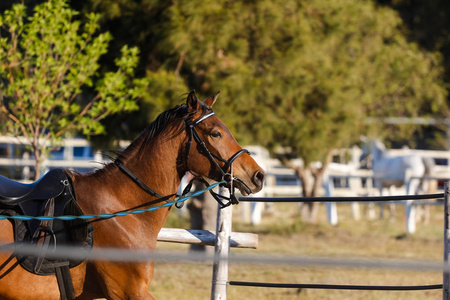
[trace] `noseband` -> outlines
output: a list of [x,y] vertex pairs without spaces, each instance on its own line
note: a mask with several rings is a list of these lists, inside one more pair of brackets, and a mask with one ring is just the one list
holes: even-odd
[[[221,195],[210,190],[211,195],[212,195],[222,208],[226,207],[232,204],[238,204],[239,202],[235,196],[233,182],[236,181],[245,185],[239,178],[233,176],[233,162],[240,156],[245,153],[249,153],[249,151],[245,149],[241,149],[233,155],[227,160],[220,157],[212,153],[209,150],[197,132],[195,128],[197,125],[206,119],[214,115],[214,111],[193,121],[186,120],[186,125],[188,132],[188,138],[186,159],[186,163],[188,166],[190,150],[192,145],[192,141],[195,140],[211,163],[214,166],[219,170],[222,176],[222,180],[227,182],[219,185],[228,189],[230,196],[228,197]],[[202,181],[205,185],[209,186],[206,180],[201,177],[196,179]],[[185,189],[190,189],[192,185],[192,180]],[[222,168],[217,161],[217,160],[225,164]]]

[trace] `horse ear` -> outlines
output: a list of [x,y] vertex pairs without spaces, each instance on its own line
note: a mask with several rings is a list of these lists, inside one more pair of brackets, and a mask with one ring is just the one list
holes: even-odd
[[216,101],[219,95],[220,91],[215,94],[215,95],[204,100],[203,102],[210,107],[212,107]]
[[190,92],[187,98],[186,104],[187,104],[189,110],[192,111],[197,111],[199,108],[199,100],[196,95],[194,90]]

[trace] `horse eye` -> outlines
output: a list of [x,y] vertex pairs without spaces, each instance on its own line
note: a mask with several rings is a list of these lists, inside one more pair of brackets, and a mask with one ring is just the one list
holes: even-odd
[[210,136],[214,138],[218,138],[222,137],[221,133],[217,131],[215,131],[211,133]]

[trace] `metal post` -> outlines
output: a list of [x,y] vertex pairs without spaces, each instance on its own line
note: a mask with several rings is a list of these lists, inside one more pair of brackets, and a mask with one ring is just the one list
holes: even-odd
[[[444,212],[445,210],[444,219],[444,267],[448,267],[449,263],[450,239],[450,231],[449,198],[449,192],[450,194],[449,186],[449,182],[446,182],[444,188]],[[443,273],[443,300],[450,300],[450,273],[445,271]]]
[[[228,260],[230,249],[230,241],[232,217],[232,206],[227,207],[222,209],[218,208],[216,231],[216,239],[214,260],[212,282],[211,300],[225,300],[226,296],[228,280]],[[220,188],[220,194],[224,193],[224,189]]]

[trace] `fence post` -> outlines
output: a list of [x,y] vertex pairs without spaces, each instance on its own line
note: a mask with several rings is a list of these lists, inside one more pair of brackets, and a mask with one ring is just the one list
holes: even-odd
[[[232,217],[232,208],[231,206],[221,209],[219,205],[217,216],[216,233],[216,239],[214,260],[212,282],[211,300],[226,300],[226,296],[228,280],[228,260],[230,249],[230,241]],[[220,194],[224,194],[224,189],[220,188]]]
[[[449,265],[450,249],[450,223],[449,200],[449,195],[450,191],[449,182],[446,182],[444,188],[444,212],[445,210],[444,217],[444,266],[446,269]],[[450,273],[446,270],[444,270],[443,275],[443,300],[450,300]]]

